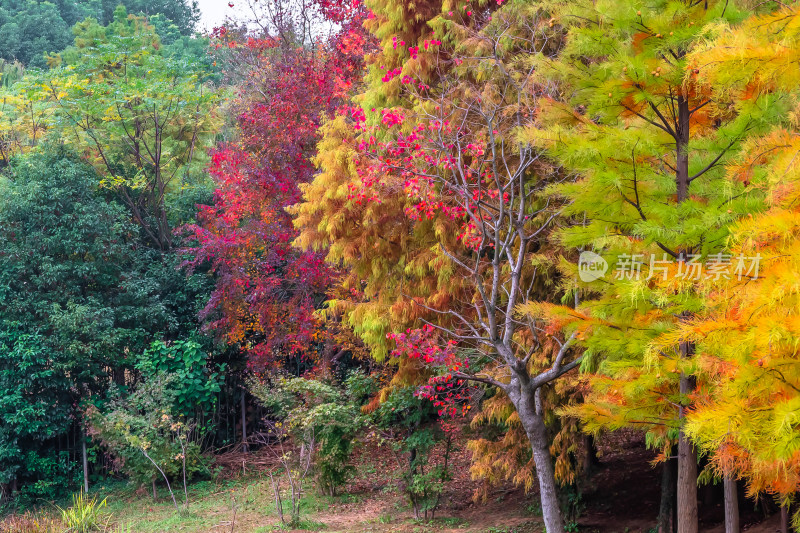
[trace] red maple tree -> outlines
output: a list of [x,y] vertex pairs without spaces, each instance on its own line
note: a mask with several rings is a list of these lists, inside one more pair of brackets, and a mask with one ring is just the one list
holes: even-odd
[[208,328],[217,332],[228,344],[237,345],[247,353],[250,367],[262,369],[274,364],[278,357],[307,357],[317,353],[327,340],[322,324],[315,317],[336,274],[320,253],[292,248],[296,232],[285,208],[300,201],[299,184],[311,181],[315,169],[312,160],[318,138],[318,129],[324,117],[333,115],[346,100],[362,72],[362,61],[369,41],[360,24],[366,12],[359,2],[318,0],[301,6],[317,25],[336,23],[337,30],[326,36],[314,34],[312,29],[298,33],[296,21],[287,19],[281,0],[260,3],[267,20],[260,21],[260,35],[217,28],[215,48],[225,50],[229,67],[242,80],[232,106],[236,114],[236,139],[216,146],[209,171],[217,184],[213,205],[199,206],[198,224],[182,228],[196,245],[186,248],[191,258],[185,263],[189,270],[207,262],[216,276],[216,287],[201,314]]

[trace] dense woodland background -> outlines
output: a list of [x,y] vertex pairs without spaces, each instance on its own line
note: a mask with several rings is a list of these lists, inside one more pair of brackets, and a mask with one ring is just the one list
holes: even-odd
[[[499,487],[517,487],[536,499],[537,528],[553,533],[579,530],[587,506],[607,505],[600,485],[634,477],[607,512],[625,518],[637,504],[650,515],[642,529],[692,533],[713,514],[733,533],[754,508],[800,526],[794,503],[800,484],[800,201],[799,126],[800,3],[745,0],[248,0],[246,20],[230,20],[207,35],[195,34],[199,7],[185,0],[0,1],[0,483],[3,507],[12,517],[120,479],[173,505],[178,517],[191,512],[191,491],[237,467],[259,473],[268,489],[257,505],[273,507],[284,527],[303,527],[308,494],[336,496],[359,484],[369,460],[362,450],[391,450],[391,465],[374,474],[425,524],[457,496],[484,504]],[[604,277],[587,279],[579,264],[588,254],[609,266]],[[69,527],[69,512],[101,504],[82,494],[59,518]],[[623,518],[600,529],[628,530]]]

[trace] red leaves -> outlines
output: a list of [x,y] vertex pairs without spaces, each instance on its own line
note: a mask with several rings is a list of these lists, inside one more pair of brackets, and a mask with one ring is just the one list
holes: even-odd
[[[458,225],[458,240],[466,247],[477,249],[483,240],[476,228],[486,205],[510,202],[507,192],[501,196],[486,161],[486,143],[482,140],[467,141],[463,131],[455,130],[448,120],[429,119],[418,123],[407,134],[407,110],[400,108],[385,108],[380,110],[381,120],[379,126],[367,126],[364,112],[359,108],[350,110],[355,130],[362,132],[357,148],[365,156],[357,166],[360,179],[360,185],[350,185],[348,199],[360,204],[364,202],[382,203],[381,186],[391,175],[401,179],[409,204],[403,209],[407,217],[413,221],[430,220],[441,217]],[[459,193],[455,194],[450,184],[444,186],[450,192],[442,194],[443,182],[450,174],[459,176]],[[393,69],[386,76],[394,76],[400,73],[400,69]],[[383,142],[375,141],[378,135],[387,140]],[[406,76],[402,82],[410,84],[411,79]]]
[[455,344],[452,340],[441,347],[438,341],[438,336],[435,329],[430,324],[418,329],[408,329],[405,334],[388,334],[387,338],[394,340],[397,348],[391,353],[396,356],[406,356],[413,359],[423,359],[427,364],[448,365],[455,363]]
[[[331,116],[346,99],[353,82],[360,78],[362,57],[367,43],[363,29],[344,20],[359,9],[360,3],[322,1],[318,4],[330,20],[343,21],[345,26],[323,51],[283,47],[277,38],[250,38],[233,41],[224,27],[216,30],[214,36],[245,58],[237,64],[251,66],[234,105],[237,114],[238,139],[216,147],[209,170],[217,185],[213,205],[199,206],[198,225],[185,228],[197,244],[186,251],[193,255],[187,266],[191,269],[208,262],[216,276],[216,286],[202,314],[208,328],[216,331],[227,342],[247,352],[251,366],[261,368],[274,364],[277,354],[314,358],[327,335],[315,315],[336,275],[320,254],[291,247],[297,233],[285,208],[301,201],[299,185],[311,181],[314,171],[313,158],[323,115]],[[263,55],[269,50],[269,60]]]
[[439,416],[453,417],[466,415],[471,408],[469,404],[470,396],[468,383],[458,377],[457,372],[468,369],[469,365],[468,361],[459,357],[456,350],[456,342],[452,340],[442,344],[437,330],[430,324],[418,329],[409,329],[403,334],[390,334],[386,336],[396,342],[396,349],[392,352],[394,356],[421,360],[428,366],[438,369],[442,374],[431,377],[426,385],[421,386],[417,393],[418,397],[430,400],[437,409]]
[[362,4],[361,0],[317,0],[315,2],[325,18],[330,21],[340,23],[352,18],[362,9]]

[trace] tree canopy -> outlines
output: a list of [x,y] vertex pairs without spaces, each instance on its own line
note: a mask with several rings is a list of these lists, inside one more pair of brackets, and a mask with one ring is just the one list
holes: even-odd
[[597,441],[642,438],[640,456],[662,469],[661,498],[653,522],[660,533],[696,533],[701,523],[698,485],[722,485],[727,532],[739,531],[737,491],[787,515],[800,489],[798,262],[798,172],[800,9],[799,4],[745,0],[446,0],[247,0],[252,20],[225,23],[206,36],[196,35],[197,2],[156,0],[0,2],[0,492],[21,502],[56,498],[79,479],[123,474],[137,484],[165,485],[177,510],[176,482],[188,507],[190,477],[214,477],[210,456],[261,453],[284,527],[299,527],[306,481],[331,497],[347,487],[362,446],[390,444],[396,462],[386,472],[418,520],[433,519],[447,497],[455,449],[469,449],[477,500],[506,482],[536,493],[547,532],[575,531],[582,496],[592,480]]
[[181,35],[192,35],[200,15],[196,0],[93,0],[89,1],[59,0],[52,2],[37,0],[22,1],[4,0],[0,4],[0,59],[19,61],[28,66],[42,68],[46,67],[45,55],[64,50],[73,40],[71,28],[78,22],[88,17],[94,18],[104,25],[113,21],[116,7],[122,4],[131,14],[141,14],[149,17],[160,16],[165,19],[164,27],[173,25]]

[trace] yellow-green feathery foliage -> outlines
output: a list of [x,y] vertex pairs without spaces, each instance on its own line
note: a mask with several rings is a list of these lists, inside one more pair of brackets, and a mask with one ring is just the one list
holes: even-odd
[[539,74],[560,80],[560,91],[541,109],[540,122],[522,136],[538,144],[577,179],[551,190],[571,200],[565,212],[573,222],[558,235],[564,248],[596,253],[608,266],[601,279],[583,278],[574,259],[562,262],[565,282],[585,295],[578,311],[551,309],[544,311],[558,323],[575,323],[586,350],[584,369],[594,371],[591,391],[585,403],[568,411],[582,419],[590,431],[631,427],[648,430],[651,445],[670,446],[681,424],[678,407],[691,401],[677,389],[680,376],[695,374],[695,361],[672,350],[649,350],[651,340],[677,327],[684,317],[704,312],[708,304],[703,293],[697,290],[696,269],[687,263],[712,264],[716,255],[724,252],[731,225],[744,215],[761,209],[762,193],[725,177],[724,166],[748,139],[779,121],[788,103],[777,94],[760,94],[756,104],[722,97],[701,82],[689,57],[723,26],[738,23],[748,15],[744,2],[719,0],[704,2],[645,0],[626,2],[551,1],[555,23],[564,27],[566,45],[556,60],[544,62]]
[[[717,472],[746,479],[750,494],[767,491],[787,500],[800,489],[800,351],[800,149],[800,107],[786,114],[785,123],[764,135],[747,140],[727,168],[727,178],[731,183],[748,182],[762,189],[769,209],[744,218],[732,229],[731,255],[758,257],[758,271],[745,278],[707,280],[700,289],[707,295],[709,313],[682,324],[677,329],[657,339],[651,350],[664,352],[683,340],[697,343],[696,371],[705,385],[697,390],[693,409],[688,415],[687,431],[703,451],[708,453]],[[718,94],[733,101],[744,100],[758,101],[768,93],[793,102],[798,102],[797,71],[786,62],[796,55],[800,9],[794,4],[772,14],[753,17],[738,26],[716,28],[716,38],[691,54],[689,61],[700,79]],[[795,515],[795,524],[800,526],[800,515]]]
[[656,349],[684,340],[696,341],[698,348],[698,371],[707,385],[698,391],[695,409],[689,414],[688,431],[703,450],[714,453],[712,460],[718,471],[746,479],[752,494],[767,490],[786,498],[800,489],[800,432],[797,428],[800,420],[800,352],[800,210],[797,205],[800,198],[800,135],[795,131],[779,130],[748,145],[741,163],[730,167],[732,180],[750,164],[751,156],[756,153],[769,176],[780,179],[770,186],[770,208],[765,212],[744,220],[736,227],[732,243],[732,254],[760,257],[757,278],[721,280],[708,286],[709,300],[715,306],[709,315],[686,324],[670,335],[657,340]]
[[698,73],[703,84],[707,86],[717,101],[756,101],[755,95],[782,90],[793,91],[800,83],[800,70],[796,67],[800,59],[800,14],[796,5],[783,8],[773,13],[753,16],[738,25],[720,24],[710,28],[710,38],[692,51],[688,58],[689,68],[687,80]]

